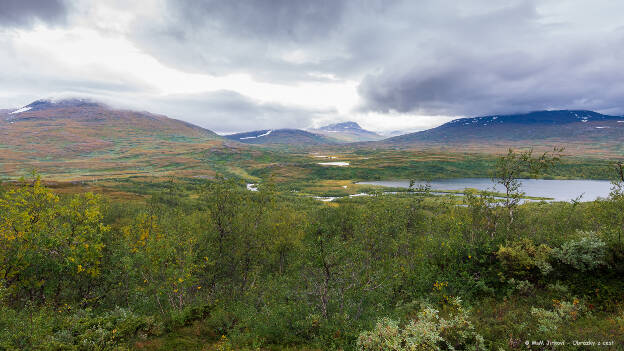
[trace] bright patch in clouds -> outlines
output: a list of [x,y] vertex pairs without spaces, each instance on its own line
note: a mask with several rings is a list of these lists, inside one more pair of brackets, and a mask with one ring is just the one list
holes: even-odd
[[357,81],[323,82],[309,82],[286,85],[255,81],[249,74],[233,74],[221,76],[188,73],[165,66],[154,58],[142,52],[128,40],[121,36],[107,36],[100,32],[85,28],[75,28],[70,30],[52,29],[40,26],[33,30],[20,30],[16,35],[19,48],[35,53],[40,56],[51,58],[63,64],[66,69],[81,72],[89,70],[99,71],[143,83],[160,95],[193,94],[223,90],[230,90],[253,98],[261,102],[273,102],[301,107],[320,108],[334,108],[340,113],[348,113],[358,102]]

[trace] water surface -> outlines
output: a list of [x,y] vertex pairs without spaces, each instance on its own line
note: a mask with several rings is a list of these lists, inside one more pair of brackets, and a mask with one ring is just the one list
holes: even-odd
[[[533,179],[521,179],[521,190],[527,196],[551,198],[555,201],[570,201],[579,198],[581,195],[580,201],[592,201],[598,198],[607,198],[611,189],[611,182],[604,180],[555,180]],[[419,181],[414,186],[430,184],[432,190],[463,190],[467,188],[500,192],[504,192],[504,187],[499,184],[495,184],[490,178],[460,178],[456,179],[442,179],[429,182]],[[391,187],[409,187],[409,180],[389,180],[385,181],[373,181],[361,182],[357,184],[377,185]]]

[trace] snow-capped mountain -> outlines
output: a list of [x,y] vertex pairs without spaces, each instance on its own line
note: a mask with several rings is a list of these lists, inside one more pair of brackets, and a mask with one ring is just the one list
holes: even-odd
[[606,115],[591,111],[581,110],[557,110],[553,111],[539,111],[522,114],[498,115],[457,119],[432,129],[403,135],[386,139],[384,143],[401,144],[419,143],[432,144],[445,144],[480,143],[484,144],[493,141],[499,142],[512,141],[537,141],[541,140],[580,142],[596,140],[603,142],[617,142],[621,143],[624,139],[624,117]]
[[321,127],[317,129],[311,129],[310,131],[344,142],[374,141],[383,139],[383,137],[374,132],[363,129],[358,123],[350,121],[349,122],[345,122],[333,124]]

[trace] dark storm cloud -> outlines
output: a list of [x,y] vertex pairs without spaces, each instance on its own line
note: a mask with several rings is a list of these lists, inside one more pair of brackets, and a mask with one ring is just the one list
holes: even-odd
[[201,29],[208,27],[243,38],[254,38],[273,41],[278,40],[301,42],[320,39],[334,30],[339,23],[344,9],[345,2],[332,0],[319,0],[315,1],[303,0],[234,1],[209,0],[205,1],[189,0],[168,1],[169,8],[178,19],[185,22],[193,29]]
[[306,128],[311,126],[314,118],[322,115],[336,113],[332,110],[312,110],[290,107],[272,103],[261,103],[233,91],[217,91],[208,93],[166,96],[151,100],[150,108],[174,118],[180,118],[220,133],[231,133],[264,129],[281,128]]
[[327,72],[326,67],[341,64],[350,53],[344,43],[344,33],[349,31],[349,18],[355,13],[361,14],[365,12],[374,15],[376,9],[383,7],[380,1],[345,1],[323,0],[317,1],[297,0],[245,1],[238,0],[226,1],[168,0],[165,13],[158,23],[145,19],[138,21],[131,34],[136,43],[143,49],[166,63],[189,71],[216,74],[245,71],[263,79],[274,81],[311,79],[310,72]]
[[49,23],[55,23],[62,22],[65,18],[67,10],[66,3],[62,0],[0,0],[0,26],[16,26],[18,27],[30,25],[38,20]]
[[412,113],[461,115],[525,111],[546,108],[584,108],[624,114],[623,74],[620,66],[623,43],[618,14],[624,11],[623,5],[600,0],[590,5],[582,1],[571,2],[510,0],[496,1],[319,1],[179,1],[169,0],[165,20],[158,24],[144,22],[137,25],[134,39],[142,48],[162,61],[185,70],[215,74],[246,72],[261,80],[289,82],[317,79],[323,74],[343,79],[361,80],[359,92],[364,101],[361,110],[396,111]]
[[528,50],[513,49],[498,51],[492,50],[468,54],[460,53],[431,65],[404,65],[386,66],[381,72],[367,75],[359,85],[359,92],[366,102],[363,108],[383,112],[394,111],[427,114],[474,115],[522,112],[547,109],[592,109],[607,113],[624,114],[624,71],[620,69],[624,51],[619,43],[623,37],[615,32],[610,36],[605,36],[599,41],[580,41],[573,44]]

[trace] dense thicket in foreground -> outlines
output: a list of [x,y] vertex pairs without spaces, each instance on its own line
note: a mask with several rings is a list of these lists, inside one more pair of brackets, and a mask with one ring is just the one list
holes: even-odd
[[572,340],[610,341],[624,346],[624,245],[624,195],[616,189],[609,199],[588,203],[534,203],[493,206],[494,199],[478,194],[467,196],[463,207],[451,198],[431,196],[425,192],[364,197],[327,204],[275,192],[269,185],[253,193],[232,179],[189,183],[167,182],[145,202],[114,201],[91,194],[58,196],[35,179],[18,186],[4,186],[0,192],[0,349],[216,349],[342,349],[349,350],[522,349],[526,340],[565,340],[570,350]]

